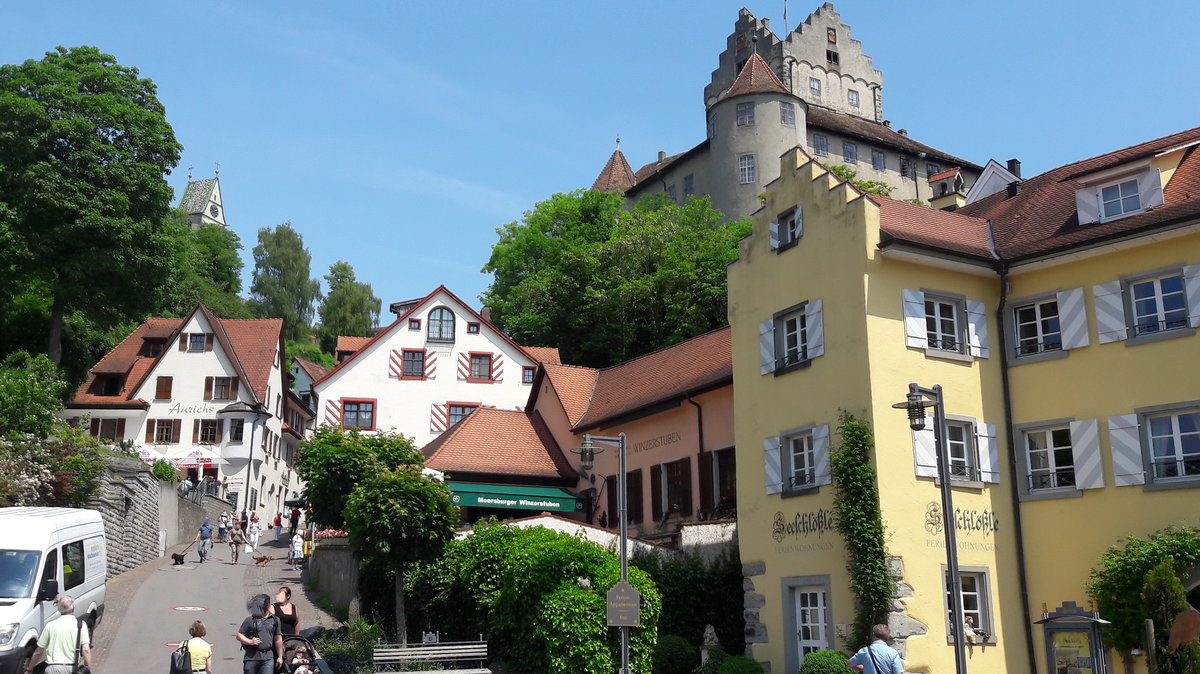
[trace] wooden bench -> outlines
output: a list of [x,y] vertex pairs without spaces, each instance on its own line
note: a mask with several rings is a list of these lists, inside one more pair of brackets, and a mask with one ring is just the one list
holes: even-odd
[[[378,645],[373,650],[373,663],[375,671],[388,674],[403,671],[407,674],[414,674],[411,670],[402,670],[403,666],[418,663],[434,663],[477,662],[479,667],[467,669],[453,669],[460,674],[491,674],[491,670],[484,666],[487,659],[487,642],[452,642],[433,644],[393,645]],[[416,674],[428,674],[442,670],[427,670]]]

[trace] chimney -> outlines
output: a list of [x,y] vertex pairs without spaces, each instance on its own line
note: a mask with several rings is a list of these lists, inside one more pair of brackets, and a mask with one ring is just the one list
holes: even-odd
[[480,314],[482,318],[486,321],[491,322],[491,312],[490,307],[485,306],[481,308]]
[[907,137],[908,133],[906,129],[900,129],[896,132],[903,136]]
[[886,128],[891,129],[891,124],[890,120],[884,120],[882,125]]
[[664,161],[666,157],[666,153],[665,152],[660,150],[658,153],[658,162],[660,163]]
[[769,31],[770,29],[770,19],[768,18],[763,18],[762,17],[761,22],[764,28],[765,29]]
[[1007,185],[1007,197],[1010,198],[1017,196],[1020,192],[1022,181],[1018,180],[1012,182]]
[[1021,162],[1017,159],[1014,158],[1007,161],[1007,167],[1008,171],[1018,178],[1021,178]]

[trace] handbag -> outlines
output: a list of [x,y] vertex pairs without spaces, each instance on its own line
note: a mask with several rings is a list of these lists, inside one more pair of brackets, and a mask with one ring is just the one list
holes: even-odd
[[192,674],[192,661],[187,640],[181,642],[179,647],[171,653],[170,660],[170,674]]
[[82,649],[81,638],[81,634],[83,623],[83,619],[77,618],[77,642],[74,659],[72,666],[72,670],[73,674],[91,674],[90,668],[86,665],[79,665]]

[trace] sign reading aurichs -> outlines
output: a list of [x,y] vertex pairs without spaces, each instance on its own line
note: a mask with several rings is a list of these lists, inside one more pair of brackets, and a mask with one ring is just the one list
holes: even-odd
[[640,627],[640,593],[630,584],[626,582],[618,582],[607,592],[607,625],[611,627]]

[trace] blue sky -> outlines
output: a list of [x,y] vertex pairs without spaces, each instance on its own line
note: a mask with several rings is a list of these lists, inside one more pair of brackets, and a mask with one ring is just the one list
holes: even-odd
[[[473,304],[490,280],[481,272],[499,228],[551,194],[590,185],[620,137],[633,166],[692,147],[704,137],[703,90],[742,4],[701,0],[418,3],[406,0],[353,0],[342,2],[39,2],[7,3],[0,24],[0,63],[36,58],[57,45],[94,44],[154,80],[185,152],[170,181],[180,196],[190,165],[196,178],[209,177],[219,161],[227,218],[245,245],[247,288],[257,229],[290,220],[312,252],[314,277],[339,258],[349,262],[385,303],[423,295],[442,282]],[[1200,52],[1192,48],[1200,6],[1193,1],[1125,2],[895,2],[840,0],[835,7],[884,76],[884,116],[922,142],[976,162],[1019,157],[1025,175],[1198,125]],[[783,34],[782,0],[747,2],[746,7]],[[790,28],[819,5],[792,0],[788,6]]]

